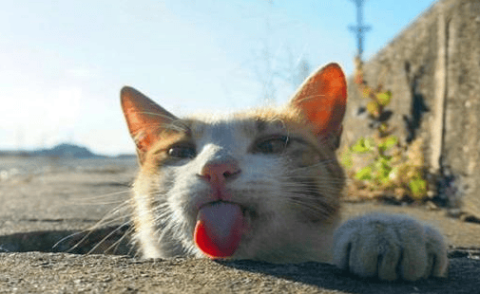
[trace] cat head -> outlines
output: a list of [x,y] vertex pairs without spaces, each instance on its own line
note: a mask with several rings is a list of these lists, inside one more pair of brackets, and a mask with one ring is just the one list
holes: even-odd
[[[336,161],[335,150],[339,144],[346,101],[346,81],[341,68],[335,64],[329,64],[310,76],[302,85],[287,105],[279,108],[264,108],[220,116],[203,115],[184,118],[178,118],[133,88],[124,87],[121,92],[121,103],[130,133],[136,145],[141,168],[138,185],[147,185],[151,198],[151,219],[158,235],[160,247],[175,240],[181,243],[184,251],[199,252],[214,258],[227,257],[274,260],[274,255],[289,247],[287,236],[301,232],[300,224],[328,223],[337,217],[339,195],[344,183],[343,172]],[[271,240],[277,240],[275,245]]]

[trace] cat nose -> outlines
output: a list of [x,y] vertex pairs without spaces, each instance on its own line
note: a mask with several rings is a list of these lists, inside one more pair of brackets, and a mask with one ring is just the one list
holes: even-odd
[[200,175],[204,179],[211,184],[223,184],[227,181],[231,180],[235,178],[240,174],[241,170],[238,165],[235,161],[227,161],[229,162],[215,163],[207,163],[203,168]]

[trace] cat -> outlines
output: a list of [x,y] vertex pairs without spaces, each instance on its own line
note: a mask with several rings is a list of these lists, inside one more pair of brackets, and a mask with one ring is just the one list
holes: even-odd
[[347,96],[345,75],[339,65],[332,63],[318,70],[306,80],[286,106],[275,108],[269,107],[222,115],[197,115],[185,118],[178,118],[133,88],[125,86],[121,91],[121,103],[129,131],[136,145],[140,170],[133,186],[132,200],[134,237],[144,258],[167,258],[177,256],[208,257],[214,259],[247,259],[276,263],[327,262],[361,277],[374,277],[384,280],[417,280],[422,278],[446,276],[448,263],[446,244],[440,232],[407,217],[379,214],[366,215],[340,223],[340,196],[345,183],[344,173],[337,160],[335,152],[339,145]]

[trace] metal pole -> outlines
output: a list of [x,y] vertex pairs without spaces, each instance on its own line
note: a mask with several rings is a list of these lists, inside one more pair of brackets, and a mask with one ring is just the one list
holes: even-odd
[[363,22],[363,4],[364,0],[350,0],[355,3],[357,10],[357,26],[349,26],[349,29],[355,33],[357,38],[358,46],[357,44],[358,50],[357,56],[361,59],[362,58],[364,34],[372,28],[369,26],[365,26]]

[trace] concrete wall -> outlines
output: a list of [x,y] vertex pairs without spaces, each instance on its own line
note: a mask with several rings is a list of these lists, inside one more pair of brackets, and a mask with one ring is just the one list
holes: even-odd
[[[390,123],[397,128],[397,134],[404,140],[421,137],[426,141],[425,156],[430,168],[433,172],[452,172],[455,176],[455,181],[446,185],[455,185],[450,188],[458,190],[462,196],[463,210],[472,215],[480,216],[480,27],[480,0],[443,0],[436,3],[365,64],[365,76],[371,87],[380,83],[393,92],[392,104],[388,107],[394,112]],[[362,98],[355,85],[350,81],[349,98],[343,144],[352,143],[359,137],[370,133],[364,116],[358,114],[359,107],[366,105],[366,100]]]

